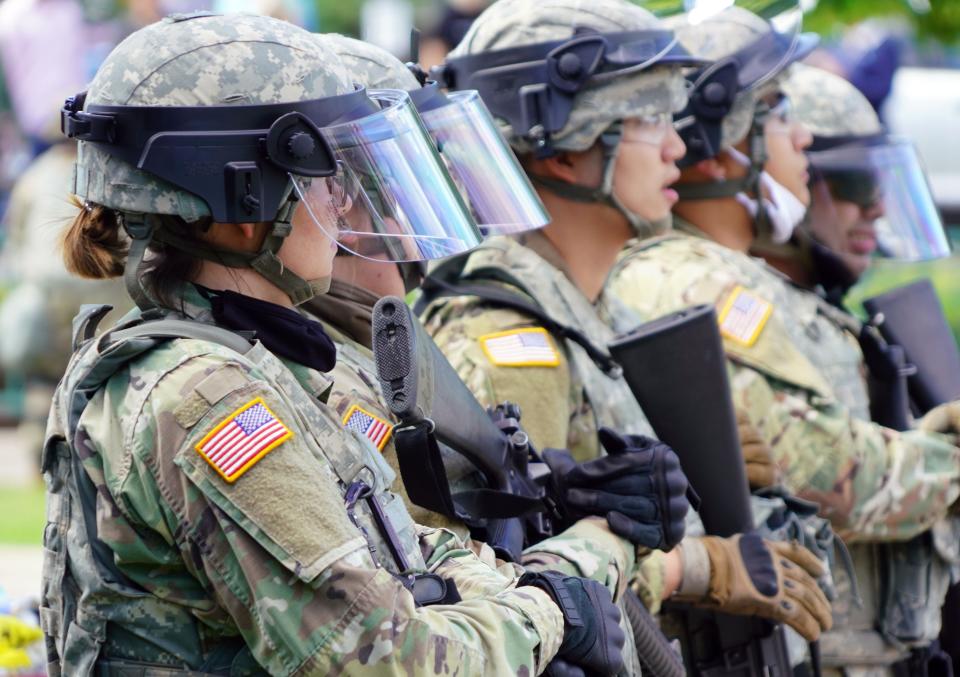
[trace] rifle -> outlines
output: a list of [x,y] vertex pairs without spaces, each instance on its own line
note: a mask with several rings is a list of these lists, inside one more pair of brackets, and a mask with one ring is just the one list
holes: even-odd
[[[508,403],[488,412],[480,405],[401,299],[387,296],[375,305],[372,318],[374,360],[383,395],[399,422],[394,428],[394,442],[405,487],[414,504],[461,519],[470,527],[473,536],[490,544],[501,558],[519,561],[522,547],[553,535],[554,518],[559,516],[555,499],[543,489],[550,470],[542,463],[519,426],[519,409]],[[628,590],[624,599],[644,671],[664,677],[681,677],[686,671],[649,613],[633,592]],[[458,456],[467,457],[489,488],[451,493],[444,463]]]
[[923,414],[938,405],[960,398],[960,351],[948,324],[942,307],[929,280],[923,280],[865,300],[864,306],[887,341],[903,348],[907,362],[916,366],[916,373],[908,378],[909,393],[919,412]]
[[[501,558],[518,561],[524,545],[552,533],[544,483],[550,471],[534,456],[527,437],[518,424],[519,411],[511,405],[499,406],[492,416],[480,405],[401,299],[385,296],[374,306],[372,323],[374,358],[383,396],[399,422],[394,429],[394,441],[404,485],[413,503],[467,523],[473,536],[490,544]],[[451,491],[445,461],[458,457],[466,458],[479,474],[485,488]]]
[[[675,450],[691,485],[701,498],[701,514],[706,534],[726,537],[754,529],[747,482],[726,369],[726,361],[714,309],[703,304],[674,313],[645,324],[609,345],[610,352],[623,368],[624,376],[659,438]],[[694,676],[785,677],[792,674],[783,627],[761,619],[713,612],[671,603],[665,607],[677,622],[687,673]]]

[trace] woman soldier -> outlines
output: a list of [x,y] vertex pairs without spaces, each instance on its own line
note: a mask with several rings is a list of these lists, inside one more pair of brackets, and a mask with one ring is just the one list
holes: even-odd
[[[100,338],[91,339],[100,309],[88,309],[77,319],[77,351],[54,401],[44,459],[49,501],[41,614],[52,675],[323,675],[335,673],[418,674],[525,674],[541,672],[555,656],[577,669],[613,673],[621,664],[618,613],[600,584],[562,575],[530,574],[513,581],[485,566],[449,532],[418,527],[389,487],[393,475],[366,439],[346,432],[325,403],[335,349],[321,328],[293,308],[327,287],[338,237],[356,238],[353,217],[375,222],[367,237],[389,239],[411,260],[453,253],[475,244],[478,233],[402,92],[369,93],[351,87],[339,59],[303,30],[265,17],[194,15],[168,18],[133,34],[110,54],[86,93],[69,100],[62,115],[66,134],[80,140],[74,192],[84,207],[64,237],[68,267],[91,278],[120,275],[141,309]],[[480,592],[461,601],[455,581],[487,581]],[[256,335],[234,331],[250,324]]]

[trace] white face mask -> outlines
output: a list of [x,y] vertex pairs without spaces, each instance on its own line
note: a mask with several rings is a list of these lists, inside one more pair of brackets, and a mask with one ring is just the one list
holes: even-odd
[[[767,194],[762,197],[762,204],[771,225],[772,231],[770,237],[774,244],[783,244],[789,240],[798,224],[803,220],[806,212],[806,206],[788,189],[777,181],[766,171],[761,171],[760,181]],[[759,208],[758,201],[742,192],[738,192],[734,198],[756,219]],[[733,147],[726,150],[736,162],[745,167],[750,167],[751,163],[748,157]]]

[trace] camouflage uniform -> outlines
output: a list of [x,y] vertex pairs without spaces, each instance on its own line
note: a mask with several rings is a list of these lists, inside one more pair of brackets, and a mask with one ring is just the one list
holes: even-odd
[[[347,672],[422,674],[450,673],[529,674],[542,671],[564,638],[563,615],[545,592],[523,586],[487,567],[450,532],[416,526],[399,498],[387,491],[394,475],[365,437],[349,433],[324,401],[333,384],[325,374],[270,354],[260,342],[240,353],[214,340],[121,338],[104,350],[100,341],[87,341],[72,361],[53,404],[44,458],[48,503],[41,619],[46,636],[51,675],[136,674],[151,677],[204,673],[307,675]],[[92,84],[90,93],[123,104],[204,103],[196,99],[220,88],[213,100],[264,103],[304,100],[348,91],[349,83],[330,66],[338,60],[301,29],[260,17],[166,19],[135,34],[114,51]],[[82,143],[75,188],[80,196],[125,211],[204,216],[206,203]],[[282,435],[228,479],[201,451],[214,435],[249,407]],[[457,605],[416,607],[387,545],[392,541],[411,564],[411,573],[430,570],[461,584],[471,597]],[[212,319],[205,301],[187,287],[182,306],[193,332]],[[351,517],[343,503],[361,481],[371,489],[369,500],[357,500]],[[379,505],[398,535],[393,540],[377,529],[372,502]],[[77,335],[86,337],[91,323],[82,317]]]
[[[875,425],[864,417],[864,400],[854,396],[863,392],[861,367],[849,358],[857,349],[849,343],[848,335],[823,314],[818,300],[790,286],[762,262],[700,237],[680,232],[633,244],[624,251],[609,279],[604,297],[619,299],[647,320],[699,302],[714,305],[720,314],[735,301],[750,303],[756,313],[770,312],[756,330],[756,337],[737,336],[735,326],[725,338],[735,407],[747,413],[773,451],[782,470],[784,483],[790,491],[820,503],[822,512],[844,538],[854,542],[905,541],[929,529],[960,495],[960,451],[947,436],[913,431],[901,433]],[[873,594],[864,595],[866,608],[856,609],[848,578],[836,571],[841,597],[833,604],[838,627],[860,629],[852,637],[834,632],[823,636],[824,658],[833,664],[892,663],[901,655],[873,631],[879,603]],[[877,573],[865,563],[878,560],[868,552],[874,545],[865,545],[854,553],[861,586],[867,593],[878,589]],[[835,389],[827,378],[836,378],[841,387]],[[678,221],[682,230],[693,228]]]

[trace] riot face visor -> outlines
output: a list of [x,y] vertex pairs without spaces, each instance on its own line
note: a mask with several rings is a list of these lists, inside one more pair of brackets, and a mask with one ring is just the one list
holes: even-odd
[[857,258],[865,261],[874,255],[905,261],[917,261],[944,257],[950,255],[950,245],[934,202],[924,170],[914,147],[909,141],[892,137],[878,137],[871,141],[808,153],[811,169],[811,204],[805,226],[816,240],[846,260]]
[[485,235],[516,233],[541,227],[549,222],[548,214],[513,152],[505,142],[477,91],[465,91],[441,94],[436,83],[431,83],[422,89],[411,93],[422,120],[469,206],[476,221]]
[[423,261],[459,254],[478,245],[482,237],[455,183],[447,171],[435,145],[425,130],[407,93],[393,90],[377,90],[368,94],[380,107],[379,111],[361,119],[323,128],[323,134],[336,160],[335,172],[321,181],[291,173],[295,190],[313,222],[349,253],[373,260],[401,262]]

